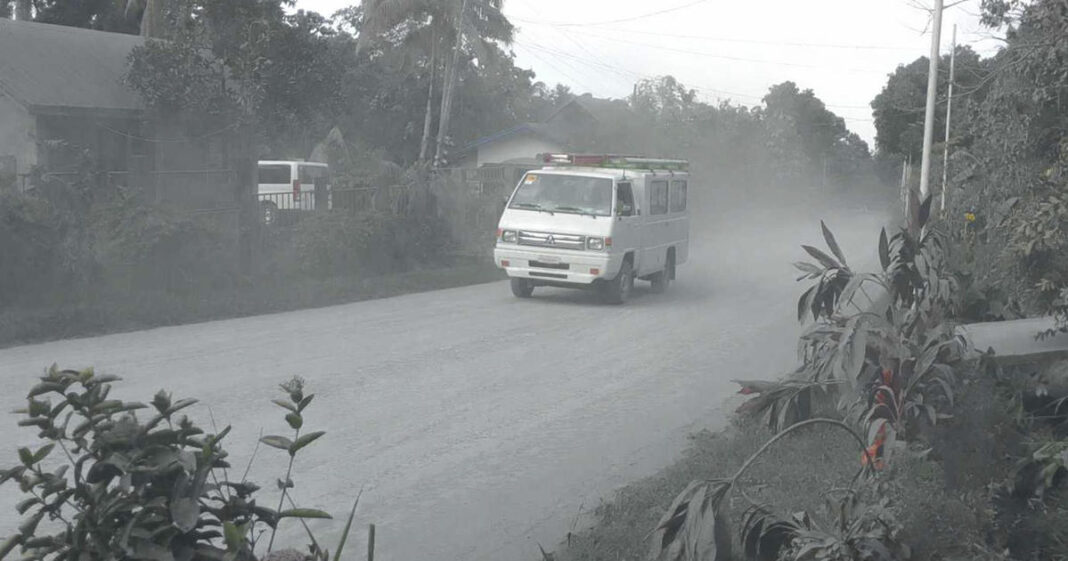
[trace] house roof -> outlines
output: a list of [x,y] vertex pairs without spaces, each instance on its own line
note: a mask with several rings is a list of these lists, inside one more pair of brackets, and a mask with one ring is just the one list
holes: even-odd
[[11,20],[0,18],[0,90],[32,112],[55,110],[90,110],[135,111],[144,108],[140,96],[123,83],[129,55],[133,48],[144,43],[140,36],[104,32],[72,27]]
[[550,122],[568,107],[577,106],[598,122],[607,122],[620,118],[630,111],[626,101],[615,99],[605,99],[593,97],[590,93],[579,96],[574,96],[557,106],[544,118],[544,122]]
[[458,154],[462,155],[470,152],[486,144],[492,143],[523,134],[530,134],[548,141],[560,144],[564,146],[568,144],[566,140],[566,135],[559,131],[553,125],[542,123],[531,123],[522,123],[516,126],[478,139],[468,144],[459,150]]

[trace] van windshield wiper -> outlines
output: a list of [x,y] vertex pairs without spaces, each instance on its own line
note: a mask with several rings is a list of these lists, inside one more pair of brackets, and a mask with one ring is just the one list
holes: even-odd
[[587,215],[596,218],[596,215],[589,211],[578,207],[570,206],[558,206],[553,209],[561,212],[568,212],[577,213],[583,215]]
[[513,207],[519,208],[530,209],[548,213],[553,214],[551,210],[547,209],[536,203],[520,202],[516,202],[518,203],[513,203]]

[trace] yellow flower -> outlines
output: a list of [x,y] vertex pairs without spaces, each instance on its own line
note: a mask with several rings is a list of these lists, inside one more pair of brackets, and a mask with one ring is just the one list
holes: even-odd
[[969,213],[965,213],[965,218],[967,222],[973,222],[976,220],[976,216],[974,213],[968,212]]

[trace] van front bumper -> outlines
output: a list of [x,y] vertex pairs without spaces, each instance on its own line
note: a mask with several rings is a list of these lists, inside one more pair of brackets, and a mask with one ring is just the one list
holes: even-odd
[[600,252],[557,250],[542,248],[530,248],[513,244],[499,244],[494,248],[494,261],[497,266],[505,271],[509,277],[529,279],[535,282],[554,285],[591,285],[600,280],[614,278],[620,267],[622,257]]

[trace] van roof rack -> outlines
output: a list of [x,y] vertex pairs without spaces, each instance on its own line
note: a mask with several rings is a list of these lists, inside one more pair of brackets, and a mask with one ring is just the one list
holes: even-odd
[[545,153],[538,156],[542,163],[567,166],[595,167],[617,169],[654,170],[689,171],[689,161],[681,159],[653,158],[640,156],[631,156],[604,154]]

